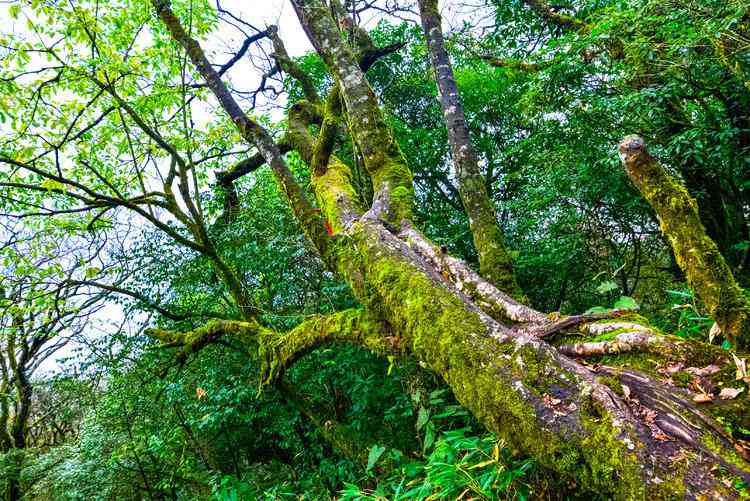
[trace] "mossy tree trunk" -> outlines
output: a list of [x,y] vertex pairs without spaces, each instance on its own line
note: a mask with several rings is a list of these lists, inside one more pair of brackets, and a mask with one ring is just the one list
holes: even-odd
[[476,153],[471,140],[469,129],[448,53],[445,47],[437,0],[418,0],[422,25],[429,51],[449,140],[458,188],[463,205],[469,220],[474,243],[478,256],[482,275],[499,288],[518,298],[523,296],[516,281],[511,257],[506,248],[502,231],[496,218],[496,213],[489,196],[485,180],[480,170]]
[[708,235],[700,218],[697,204],[680,182],[672,177],[647,151],[643,139],[637,136],[627,136],[619,146],[620,155],[627,174],[656,212],[662,232],[671,245],[678,264],[686,275],[690,287],[700,298],[726,338],[732,342],[747,347],[750,335],[750,305],[735,280],[716,244]]
[[[546,340],[589,319],[585,316],[561,323],[552,322],[543,314],[518,303],[459,260],[447,256],[409,224],[413,194],[411,174],[378,105],[377,99],[351,49],[343,40],[329,8],[319,0],[293,0],[293,4],[306,32],[330,69],[345,105],[350,132],[362,153],[376,193],[371,207],[363,207],[353,188],[350,168],[334,155],[325,155],[328,161],[312,172],[312,185],[323,215],[335,234],[318,249],[347,281],[364,308],[317,319],[282,336],[246,322],[265,363],[267,381],[273,381],[298,355],[323,342],[337,340],[358,343],[378,353],[398,353],[414,357],[443,378],[463,405],[514,449],[535,458],[541,466],[587,490],[618,499],[738,497],[733,481],[750,481],[750,467],[735,450],[733,441],[707,414],[696,408],[687,392],[644,373],[608,365],[584,365],[563,354]],[[699,343],[686,343],[658,333],[637,317],[622,325],[621,318],[602,328],[612,337],[597,342],[614,342],[628,355],[658,345],[661,362],[677,359],[698,363],[716,359],[716,351]],[[217,97],[227,90],[211,70],[196,41],[187,40],[167,2],[153,1],[176,40],[185,47]],[[300,126],[293,148],[309,153],[332,144],[326,138],[316,137],[304,125],[309,114],[297,113]],[[219,100],[241,129],[247,122],[225,97]],[[262,141],[256,144],[268,163],[284,161]],[[205,330],[212,336],[223,335],[220,323]],[[581,347],[572,346],[566,352],[588,356]],[[637,335],[623,338],[621,329],[638,331]],[[313,102],[294,105],[300,112]],[[597,353],[608,352],[597,344]],[[289,197],[293,207],[299,199]]]

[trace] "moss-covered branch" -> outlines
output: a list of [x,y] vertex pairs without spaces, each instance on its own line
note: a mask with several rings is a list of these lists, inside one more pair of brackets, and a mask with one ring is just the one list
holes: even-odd
[[[385,320],[400,337],[402,345],[449,384],[460,403],[469,410],[490,430],[498,434],[511,446],[532,456],[542,465],[564,478],[576,479],[577,484],[615,498],[672,498],[723,490],[731,494],[732,489],[724,487],[725,476],[713,468],[717,461],[743,478],[748,478],[747,465],[734,451],[731,441],[694,413],[691,403],[675,417],[663,416],[669,427],[665,441],[649,427],[649,414],[636,414],[617,393],[598,379],[595,373],[563,356],[552,347],[530,335],[504,328],[481,311],[464,295],[456,294],[430,265],[415,254],[409,245],[372,220],[364,219],[354,223],[347,233],[348,245],[340,250],[340,266],[360,300]],[[671,457],[680,450],[696,458],[689,472],[675,470]],[[669,389],[656,380],[657,391],[669,393]]]
[[259,333],[264,330],[256,321],[249,322],[229,320],[212,320],[202,326],[190,331],[181,332],[155,328],[146,329],[143,334],[160,341],[164,347],[179,348],[176,358],[182,363],[192,354],[197,353],[209,345],[215,342],[224,336],[231,336],[241,339],[246,342],[250,342],[256,339]]
[[403,224],[399,236],[422,258],[440,272],[443,277],[455,286],[458,291],[467,295],[484,311],[495,319],[504,323],[513,325],[526,324],[530,330],[534,328],[540,330],[550,323],[549,319],[543,314],[521,303],[479,275],[464,262],[445,253],[436,245],[431,242],[415,228],[409,224]]
[[326,343],[335,342],[346,342],[359,345],[378,355],[385,355],[399,351],[398,339],[390,335],[385,324],[364,310],[352,309],[328,315],[317,315],[309,318],[287,333],[281,334],[270,331],[263,332],[258,340],[261,363],[261,386],[275,382],[291,364],[309,351]]
[[567,30],[586,31],[591,28],[583,21],[573,16],[559,12],[545,0],[523,0],[524,4],[550,24],[562,29]]
[[413,197],[412,175],[379,106],[377,99],[365,76],[353,51],[342,39],[341,34],[328,9],[321,0],[293,0],[293,4],[302,25],[313,39],[313,43],[338,82],[346,106],[351,132],[364,159],[364,164],[372,179],[377,201],[373,208],[377,217],[382,217],[397,225],[404,219],[408,219],[411,213]]
[[619,145],[620,156],[627,174],[657,214],[662,232],[671,245],[678,264],[685,273],[690,287],[700,298],[726,338],[732,342],[747,346],[750,333],[750,305],[736,282],[729,267],[720,252],[715,242],[708,236],[699,216],[697,204],[681,183],[670,175],[647,151],[643,139],[637,136],[628,136]]
[[359,309],[351,309],[327,315],[313,315],[288,332],[280,333],[263,327],[256,322],[251,322],[228,320],[213,320],[202,326],[186,332],[180,332],[154,328],[148,329],[144,332],[147,336],[161,341],[163,347],[180,348],[176,358],[182,363],[190,355],[198,352],[222,338],[228,336],[236,340],[240,340],[243,345],[256,347],[261,364],[261,386],[274,382],[299,358],[313,349],[329,342],[346,342],[356,344],[378,355],[394,354],[400,351],[398,339],[390,334],[386,324],[365,310]]
[[274,51],[273,55],[277,62],[280,68],[298,81],[303,91],[305,98],[311,103],[317,105],[321,103],[320,97],[310,76],[301,69],[298,64],[291,59],[275,27],[269,31],[269,35],[273,43]]

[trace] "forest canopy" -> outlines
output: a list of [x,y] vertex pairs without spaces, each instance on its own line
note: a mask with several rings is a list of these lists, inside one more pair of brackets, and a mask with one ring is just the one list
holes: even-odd
[[745,0],[291,0],[248,2],[195,0],[7,0],[0,3],[0,492],[4,500],[505,499],[735,499],[750,496],[750,292],[750,4]]

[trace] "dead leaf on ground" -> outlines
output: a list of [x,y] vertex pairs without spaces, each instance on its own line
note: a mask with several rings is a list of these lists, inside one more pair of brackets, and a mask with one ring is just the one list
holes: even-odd
[[746,460],[750,460],[750,442],[743,440],[736,440],[734,444],[734,449]]
[[546,407],[551,408],[556,416],[560,416],[569,414],[577,409],[577,405],[573,402],[566,404],[559,399],[552,396],[548,394],[545,394],[542,399]]
[[713,399],[711,395],[704,393],[700,393],[693,396],[693,401],[696,403],[705,403],[712,402]]
[[691,381],[688,386],[692,390],[698,393],[705,394],[712,394],[716,390],[715,386],[712,381],[704,377],[700,376],[695,376]]
[[663,375],[669,376],[684,369],[684,363],[680,362],[675,362],[667,361],[664,365],[657,368],[657,372]]
[[715,338],[720,334],[721,334],[721,329],[715,321],[709,331],[709,343],[712,343]]
[[719,398],[724,400],[733,399],[737,397],[741,393],[744,391],[744,388],[723,388],[719,394]]
[[690,367],[686,369],[686,372],[696,376],[709,376],[718,373],[721,369],[719,366],[712,364],[705,367],[701,368]]
[[750,384],[750,378],[748,378],[747,369],[747,363],[746,359],[739,359],[733,352],[732,356],[735,363],[736,369],[736,380],[740,380]]

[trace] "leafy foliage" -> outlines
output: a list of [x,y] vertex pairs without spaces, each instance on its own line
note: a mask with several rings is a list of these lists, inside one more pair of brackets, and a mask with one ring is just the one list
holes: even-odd
[[[526,499],[544,494],[551,481],[474,420],[437,377],[409,359],[381,359],[350,345],[319,347],[294,362],[278,387],[259,392],[260,359],[241,339],[225,339],[183,360],[140,332],[147,325],[183,331],[203,325],[208,318],[242,319],[247,303],[258,307],[260,324],[285,333],[309,316],[359,307],[348,286],[315,255],[267,166],[235,181],[236,198],[216,177],[252,154],[223,113],[211,114],[216,105],[146,1],[33,2],[10,2],[8,17],[26,28],[0,32],[0,204],[3,236],[0,305],[3,356],[14,355],[19,314],[38,319],[70,316],[55,333],[31,329],[26,341],[47,335],[50,343],[87,328],[85,345],[68,357],[65,374],[34,379],[31,419],[43,421],[36,442],[26,449],[0,447],[0,492],[20,486],[26,500],[247,499]],[[523,290],[534,308],[563,313],[638,309],[660,327],[684,338],[705,338],[712,326],[678,270],[653,213],[621,171],[613,146],[626,134],[638,132],[697,200],[703,223],[744,286],[750,285],[750,211],[749,22],[747,1],[575,0],[554,7],[586,24],[582,30],[552,24],[524,3],[491,0],[480,10],[489,20],[486,26],[471,17],[447,37],[472,139]],[[429,238],[474,265],[477,258],[453,173],[446,131],[421,29],[392,17],[369,32],[377,47],[403,42],[403,48],[379,60],[367,73],[415,178],[415,220]],[[209,1],[185,0],[172,3],[195,37],[208,41],[226,29],[227,20]],[[351,167],[360,200],[372,199],[372,187],[352,138],[344,131],[335,154]],[[334,84],[319,55],[308,53],[295,60],[322,94]],[[188,195],[156,196],[150,189],[184,162],[179,189]],[[285,155],[293,176],[312,199],[309,170],[296,152]],[[287,75],[275,90],[288,106],[304,96],[300,83]],[[89,310],[123,321],[105,324],[103,336],[87,323]],[[288,123],[274,110],[259,118],[281,137]],[[360,453],[356,458],[344,456],[327,435],[331,430]],[[59,299],[74,282],[84,298]],[[227,274],[244,284],[239,291],[228,285]],[[225,80],[239,87],[241,78],[229,71]],[[0,393],[1,402],[10,401],[9,382]],[[732,423],[732,432],[748,435],[747,429]],[[102,282],[121,289],[100,293]]]

